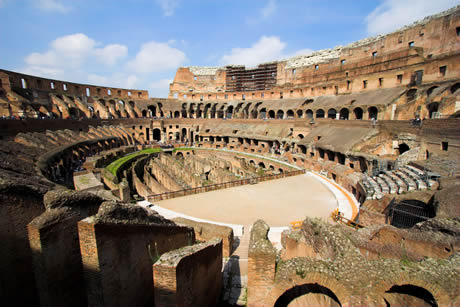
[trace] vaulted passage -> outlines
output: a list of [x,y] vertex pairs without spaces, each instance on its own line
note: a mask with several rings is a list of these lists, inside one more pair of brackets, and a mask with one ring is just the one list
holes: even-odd
[[387,291],[384,297],[387,306],[428,306],[437,307],[438,305],[432,293],[424,288],[417,286],[409,284],[403,285],[397,285],[393,286]]
[[305,284],[296,286],[286,291],[279,297],[275,303],[274,307],[295,306],[341,306],[340,302],[336,295],[329,289],[316,283],[312,284]]

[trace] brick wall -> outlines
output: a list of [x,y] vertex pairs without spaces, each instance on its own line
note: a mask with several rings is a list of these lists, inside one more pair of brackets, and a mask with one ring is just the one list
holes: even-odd
[[1,244],[0,253],[0,298],[2,306],[35,306],[39,304],[35,286],[35,280],[33,272],[32,256],[29,244],[27,230],[27,224],[34,218],[39,215],[45,210],[42,199],[43,195],[38,191],[17,185],[15,190],[0,190],[0,197],[1,202],[0,209],[0,240]]
[[80,306],[87,305],[84,285],[82,265],[78,241],[77,222],[83,218],[77,211],[72,211],[64,209],[47,211],[35,219],[28,225],[29,239],[31,248],[33,252],[34,269],[38,288],[41,306],[62,306],[64,302],[66,306]]
[[152,258],[156,253],[160,254],[187,245],[194,240],[193,229],[185,227],[160,225],[140,225],[95,223],[92,218],[88,218],[78,223],[80,244],[88,301],[89,306],[143,306],[152,305],[154,301],[153,286]]
[[155,302],[155,306],[216,306],[220,295],[222,284],[222,243],[221,239],[216,239],[205,243],[199,244],[172,251],[163,255],[153,266],[154,276]]

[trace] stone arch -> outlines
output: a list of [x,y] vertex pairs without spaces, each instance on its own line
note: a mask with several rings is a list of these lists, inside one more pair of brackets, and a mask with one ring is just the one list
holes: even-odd
[[296,115],[297,113],[297,118],[302,118],[303,116],[303,110],[299,109],[298,111],[297,109]]
[[276,116],[277,119],[283,119],[284,117],[284,111],[282,110],[278,110]]
[[456,83],[450,88],[450,91],[453,95],[460,87],[460,83]]
[[349,302],[350,294],[346,287],[343,285],[333,277],[319,272],[302,272],[302,276],[299,276],[297,272],[295,272],[291,277],[289,282],[279,283],[270,292],[267,296],[273,301],[267,301],[267,306],[286,306],[294,299],[303,295],[311,293],[320,293],[329,297],[331,302],[335,302],[337,306],[345,305]]
[[275,111],[274,110],[270,110],[268,113],[268,118],[270,119],[274,119],[275,117]]
[[180,112],[179,111],[175,111],[174,114],[174,118],[180,118]]
[[[411,295],[411,290],[417,290],[421,291],[421,299],[426,298],[430,294],[436,304],[431,306],[446,306],[450,305],[451,301],[449,296],[447,292],[436,284],[425,280],[410,276],[406,273],[398,274],[397,280],[391,280],[381,281],[377,286],[374,292],[381,297],[385,298],[385,294],[390,293],[396,293],[407,294]],[[408,288],[403,286],[409,286],[413,289]]]
[[287,109],[286,116],[288,119],[294,118],[294,111],[290,109],[288,111]]
[[311,109],[307,109],[309,110],[306,110],[305,115],[306,113],[306,118],[312,119],[314,116],[314,114],[312,110]]
[[370,119],[375,118],[373,119],[378,119],[378,111],[377,107],[373,106],[372,106],[368,108],[368,118]]
[[339,119],[344,120],[348,120],[349,118],[349,110],[347,108],[343,108],[340,110]]
[[324,110],[320,109],[316,110],[316,118],[323,118],[325,117],[325,113]]
[[311,296],[315,294],[321,294],[326,296],[330,299],[327,302],[327,306],[341,306],[340,302],[336,295],[328,288],[316,283],[310,284],[297,285],[286,291],[278,298],[274,305],[276,307],[286,306],[291,305],[292,301],[296,303],[296,306],[301,305],[309,304],[309,305],[313,303],[316,306],[320,306],[318,301],[314,303],[312,299],[308,300],[308,299],[305,300],[306,296]]
[[147,110],[142,110],[142,117],[147,117]]
[[186,128],[182,128],[181,131],[181,141],[184,142],[185,142],[185,141],[187,137],[187,130]]
[[432,86],[434,87],[430,87],[427,91],[427,96],[428,98],[437,87],[438,89],[438,86]]
[[231,119],[233,116],[233,111],[234,109],[232,105],[228,106],[228,107],[226,111],[226,118]]
[[336,116],[337,112],[334,108],[330,108],[328,111],[328,113],[327,118],[332,119],[336,119]]
[[259,162],[258,165],[260,167],[264,169],[266,168],[265,164],[263,162]]
[[416,97],[417,91],[418,90],[414,88],[409,90],[408,90],[407,94],[406,92],[407,100],[408,102],[414,100]]
[[363,109],[359,107],[356,107],[353,111],[354,115],[354,118],[357,120],[362,120],[363,118]]
[[398,151],[400,155],[405,152],[409,151],[410,149],[410,147],[405,143],[401,143],[400,145],[399,143]]
[[153,136],[153,140],[156,141],[160,141],[161,139],[161,130],[158,128],[154,128],[152,132]]
[[154,105],[149,105],[148,108],[149,112],[150,110],[151,117],[156,117],[157,113],[157,107]]
[[267,113],[266,108],[262,108],[259,113],[259,118],[262,119],[266,119],[267,117]]
[[429,114],[429,118],[433,118],[434,116],[433,112],[434,113],[437,113],[439,109],[439,103],[437,102],[433,102],[431,103],[426,106],[428,110]]

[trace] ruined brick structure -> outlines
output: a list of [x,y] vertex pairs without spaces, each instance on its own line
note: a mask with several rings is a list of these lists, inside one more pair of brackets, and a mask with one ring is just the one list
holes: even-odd
[[280,250],[266,237],[271,226],[260,220],[245,235],[249,242],[247,257],[247,290],[239,290],[249,306],[284,306],[292,302],[302,305],[357,306],[455,306],[459,305],[459,238],[460,104],[460,10],[459,6],[395,32],[343,46],[248,69],[241,67],[179,67],[168,98],[149,98],[147,91],[93,86],[41,78],[0,69],[0,231],[3,247],[0,252],[0,298],[3,306],[73,306],[193,305],[212,306],[225,300],[225,285],[222,281],[223,258],[231,264],[235,245],[241,241],[230,227],[182,219],[169,220],[133,202],[141,197],[148,200],[166,199],[311,172],[336,187],[348,202],[357,204],[337,225],[306,217],[299,230],[291,229],[283,232]]

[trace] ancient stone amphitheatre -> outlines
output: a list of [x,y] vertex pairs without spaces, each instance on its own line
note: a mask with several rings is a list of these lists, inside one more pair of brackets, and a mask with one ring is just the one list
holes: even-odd
[[1,214],[0,221],[2,238],[0,292],[3,306],[424,306],[459,306],[460,168],[460,10],[458,6],[391,33],[359,41],[348,45],[247,68],[243,66],[206,67],[178,67],[167,98],[150,98],[146,90],[104,87],[48,79],[0,69],[1,156],[0,163]]

